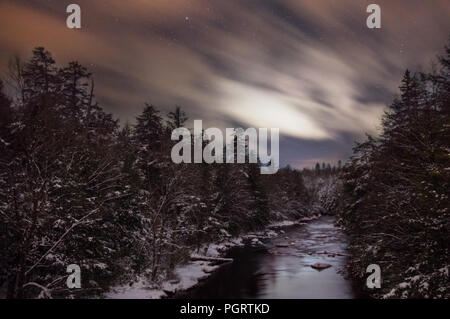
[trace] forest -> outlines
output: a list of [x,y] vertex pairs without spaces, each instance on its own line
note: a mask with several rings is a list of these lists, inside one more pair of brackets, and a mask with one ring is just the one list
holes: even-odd
[[449,199],[450,179],[450,46],[446,46],[444,55],[438,57],[439,64],[435,65],[430,73],[406,71],[401,82],[399,95],[391,104],[382,119],[382,131],[379,137],[367,136],[366,140],[356,145],[352,156],[344,168],[341,178],[343,185],[339,211],[341,223],[352,237],[350,267],[352,275],[361,279],[365,277],[365,267],[376,260],[383,271],[383,281],[381,289],[371,293],[374,297],[391,298],[450,298],[449,270],[450,224],[450,203]]
[[[18,58],[11,61],[7,78],[17,94],[13,97],[0,95],[0,216],[1,234],[0,287],[5,288],[7,298],[50,297],[78,297],[103,293],[113,283],[131,281],[142,275],[155,284],[169,277],[175,266],[189,259],[190,253],[211,242],[217,242],[245,232],[262,229],[269,221],[298,218],[312,214],[309,208],[312,201],[299,171],[287,168],[274,175],[261,175],[259,164],[174,164],[170,157],[171,149],[176,142],[171,140],[171,132],[185,123],[187,116],[179,106],[168,114],[161,114],[153,105],[147,104],[133,125],[120,126],[118,121],[104,111],[95,99],[93,78],[86,68],[75,61],[64,67],[58,67],[50,53],[43,48],[35,48],[30,60],[23,64]],[[66,288],[66,266],[77,263],[83,270],[83,288],[74,292]]]
[[[367,292],[374,298],[449,297],[449,255],[450,107],[450,47],[439,59],[439,65],[430,74],[406,71],[400,87],[400,94],[389,107],[382,120],[382,133],[357,144],[349,161],[336,167],[318,163],[314,170],[285,167],[273,175],[261,175],[259,163],[247,164],[174,164],[170,158],[171,150],[176,141],[171,140],[171,130],[184,126],[189,116],[179,107],[165,115],[151,104],[146,104],[134,123],[122,125],[96,101],[93,75],[76,61],[60,68],[47,50],[39,46],[28,61],[12,59],[4,82],[0,82],[0,173],[0,288],[7,298],[78,298],[102,294],[115,284],[131,282],[143,276],[154,286],[170,278],[175,267],[188,261],[192,253],[211,243],[217,243],[249,232],[261,230],[273,221],[294,220],[321,214],[337,214],[339,224],[351,236],[349,267],[349,275],[364,281],[366,266],[375,262],[383,268],[383,289]],[[83,270],[83,289],[71,290],[66,287],[66,266],[77,263]],[[6,93],[5,85],[12,87],[13,95]]]

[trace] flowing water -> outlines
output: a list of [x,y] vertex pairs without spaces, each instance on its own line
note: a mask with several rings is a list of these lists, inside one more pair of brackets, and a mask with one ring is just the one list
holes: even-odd
[[[343,272],[346,262],[345,250],[349,240],[334,224],[334,217],[326,216],[303,225],[294,226],[284,229],[284,233],[264,243],[266,248],[262,249],[241,248],[230,250],[229,257],[234,257],[234,262],[224,265],[201,284],[177,297],[184,298],[281,298],[297,299],[304,298],[358,298],[358,292],[351,280],[344,278]],[[332,267],[318,271],[310,266],[314,263],[329,263]]]

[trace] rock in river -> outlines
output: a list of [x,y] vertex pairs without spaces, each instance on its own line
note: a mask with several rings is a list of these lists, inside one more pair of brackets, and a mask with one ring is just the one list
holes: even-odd
[[316,263],[310,266],[315,269],[320,270],[326,269],[332,266],[332,265],[325,263]]

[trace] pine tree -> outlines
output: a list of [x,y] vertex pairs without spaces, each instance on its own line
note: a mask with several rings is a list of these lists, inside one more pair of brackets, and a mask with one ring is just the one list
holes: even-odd
[[[0,137],[5,137],[7,127],[11,121],[12,119],[11,101],[6,95],[4,92],[4,86],[2,81],[0,79]],[[1,144],[3,142],[1,141],[0,141]],[[4,145],[5,141],[3,141]]]
[[182,127],[188,119],[185,112],[182,110],[180,106],[176,106],[174,111],[169,112],[168,115],[169,120],[167,124],[168,128],[171,130]]
[[[439,74],[416,74],[406,71],[400,86],[400,95],[391,105],[382,122],[383,131],[379,139],[369,137],[366,142],[357,145],[351,160],[344,169],[344,206],[342,210],[342,220],[354,237],[352,245],[353,257],[350,264],[356,276],[360,276],[359,269],[373,260],[381,260],[380,265],[384,270],[384,284],[381,292],[376,293],[377,297],[439,297],[447,296],[450,289],[444,282],[445,275],[439,270],[448,262],[449,252],[445,237],[449,238],[449,204],[448,191],[450,176],[447,169],[450,163],[450,159],[447,151],[450,144],[448,120],[443,102],[448,94],[448,88],[443,83],[443,71]],[[445,62],[442,66],[445,71]]]
[[58,83],[57,69],[55,65],[55,61],[52,57],[51,54],[42,47],[39,47],[33,50],[33,55],[29,62],[25,64],[22,75],[24,80],[23,95],[25,99],[25,102],[37,96],[44,98],[49,98],[49,94],[56,90]]
[[89,87],[91,79],[91,75],[86,68],[81,65],[77,62],[70,62],[68,66],[60,69],[59,68],[58,75],[60,79],[59,83],[60,87],[59,89],[61,94],[64,99],[61,103],[68,108],[71,108],[66,111],[76,114],[82,118],[87,116],[88,112],[88,108],[92,102],[91,100],[91,96],[87,90]]
[[316,163],[315,167],[315,171],[316,175],[319,175],[320,173],[320,169],[321,171],[320,166],[320,164],[318,163]]

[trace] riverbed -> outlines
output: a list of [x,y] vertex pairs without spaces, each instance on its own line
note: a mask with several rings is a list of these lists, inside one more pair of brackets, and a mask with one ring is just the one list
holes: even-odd
[[[344,272],[347,258],[345,250],[348,244],[348,239],[342,231],[334,225],[335,218],[327,215],[303,225],[297,225],[277,230],[278,236],[274,238],[263,240],[263,245],[256,247],[248,247],[235,248],[229,251],[227,257],[234,258],[233,262],[222,266],[207,279],[189,291],[178,294],[175,298],[237,298],[312,299],[321,298],[332,299],[339,298],[346,299],[359,297],[358,290],[352,281],[344,276]],[[319,271],[310,266],[316,263],[325,263],[332,266]]]

